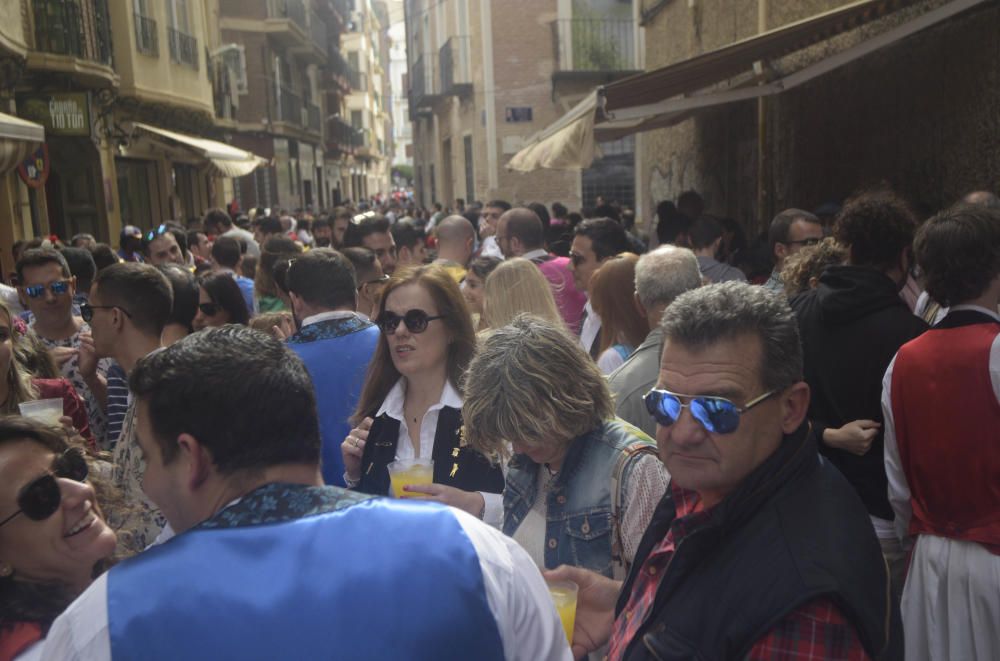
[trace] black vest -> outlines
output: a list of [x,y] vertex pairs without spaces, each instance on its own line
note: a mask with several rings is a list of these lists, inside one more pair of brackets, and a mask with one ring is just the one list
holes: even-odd
[[[434,465],[433,482],[468,491],[502,493],[504,486],[504,476],[500,466],[491,464],[483,455],[470,446],[460,447],[460,431],[463,425],[460,410],[445,406],[439,412],[432,454]],[[390,481],[387,466],[395,460],[398,441],[400,421],[384,414],[374,419],[364,450],[361,464],[362,478],[357,490],[376,495],[389,495]]]
[[[890,597],[888,577],[881,551],[864,505],[846,479],[819,453],[813,436],[804,424],[796,433],[785,437],[779,449],[712,510],[709,521],[681,540],[660,582],[652,613],[627,647],[624,659],[740,659],[785,616],[816,597],[830,598],[854,627],[872,659],[902,659],[898,608]],[[625,608],[637,573],[654,547],[664,538],[676,514],[670,490],[659,505],[637,551],[636,558],[619,599],[617,614]]]

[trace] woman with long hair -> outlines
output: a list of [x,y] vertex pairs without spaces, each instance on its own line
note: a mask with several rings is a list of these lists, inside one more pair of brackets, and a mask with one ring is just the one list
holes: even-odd
[[463,442],[460,383],[475,348],[476,338],[468,310],[455,280],[442,266],[430,265],[396,272],[388,282],[380,300],[375,320],[382,332],[351,424],[355,425],[341,446],[347,486],[369,493],[388,494],[390,482],[387,466],[397,460],[423,459],[433,461],[433,484],[405,486],[403,492],[455,506],[498,525],[502,508],[500,496],[504,483],[502,470]]
[[597,365],[606,376],[623,364],[645,338],[649,331],[649,322],[640,312],[635,296],[635,267],[639,257],[632,253],[622,253],[605,261],[594,274],[591,281],[591,305],[602,321],[601,335]]
[[485,293],[483,302],[485,327],[494,328],[505,326],[520,314],[527,313],[547,320],[556,325],[565,325],[555,302],[548,280],[542,275],[537,266],[527,259],[517,257],[506,260],[496,267],[486,280]]
[[195,331],[211,327],[216,327],[231,323],[247,325],[249,318],[249,314],[241,290],[231,274],[223,272],[215,272],[202,277],[199,281],[199,293],[198,310],[192,322]]
[[93,478],[88,479],[92,460],[65,430],[22,417],[0,417],[0,660],[9,661],[44,637],[55,618],[107,567],[115,551],[116,535],[107,524],[98,501],[98,495],[104,500],[105,490],[98,494]]
[[298,256],[302,253],[302,248],[294,241],[285,237],[275,237],[266,241],[262,248],[254,281],[254,288],[258,303],[259,312],[276,312],[290,309],[282,298],[280,289],[274,279],[274,267],[280,262],[285,262]]
[[481,256],[470,260],[465,278],[462,283],[461,289],[473,319],[475,327],[479,330],[485,329],[485,321],[483,317],[484,290],[486,280],[492,272],[503,260],[497,257]]

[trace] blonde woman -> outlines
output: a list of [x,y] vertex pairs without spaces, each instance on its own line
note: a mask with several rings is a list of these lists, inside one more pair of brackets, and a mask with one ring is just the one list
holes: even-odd
[[525,313],[544,319],[559,327],[566,327],[554,300],[549,283],[535,264],[525,258],[511,258],[499,264],[486,279],[483,307],[484,328],[497,328],[507,325],[520,314]]

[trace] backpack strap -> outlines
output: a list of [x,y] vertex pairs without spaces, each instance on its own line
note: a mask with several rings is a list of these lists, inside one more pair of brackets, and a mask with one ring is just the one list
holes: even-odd
[[639,440],[631,443],[620,452],[611,475],[611,502],[612,531],[612,565],[613,577],[617,580],[622,580],[628,573],[630,566],[625,560],[624,553],[624,546],[621,533],[622,515],[622,508],[625,498],[625,470],[631,463],[633,459],[643,454],[657,455],[657,447],[646,440]]

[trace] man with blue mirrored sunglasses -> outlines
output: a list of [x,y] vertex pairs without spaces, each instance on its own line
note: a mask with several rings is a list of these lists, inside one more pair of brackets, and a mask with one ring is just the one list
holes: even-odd
[[[608,639],[608,659],[693,658],[773,658],[779,652],[804,659],[851,658],[902,658],[890,641],[898,642],[898,607],[888,597],[888,575],[863,504],[842,474],[818,454],[816,442],[806,418],[811,391],[803,379],[803,361],[796,320],[785,299],[756,286],[732,281],[683,293],[667,308],[662,321],[664,344],[658,382],[643,400],[657,423],[658,452],[673,480],[641,541],[628,579],[620,585],[577,568],[561,567],[548,578],[573,580],[580,585],[574,651],[596,648]],[[811,647],[801,656],[802,632],[808,630]]]

